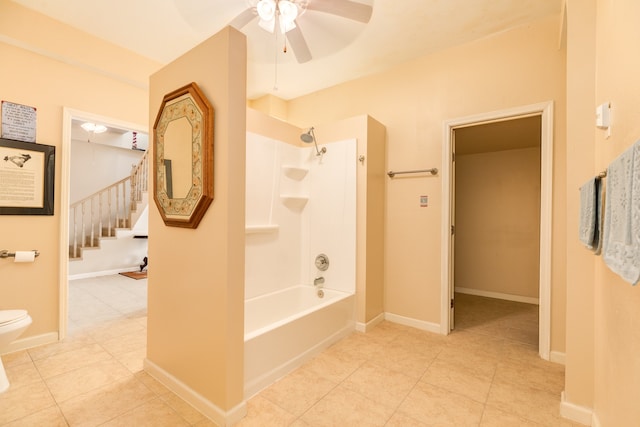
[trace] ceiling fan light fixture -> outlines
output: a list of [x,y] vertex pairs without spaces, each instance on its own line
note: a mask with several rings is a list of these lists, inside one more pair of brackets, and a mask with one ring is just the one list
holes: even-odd
[[80,125],[85,131],[95,133],[102,133],[106,131],[107,127],[103,125],[87,122],[84,123]]
[[275,29],[275,18],[270,19],[272,20],[266,20],[260,19],[259,23],[258,23],[260,27],[267,31],[271,33],[274,33]]
[[296,4],[291,1],[287,0],[279,0],[278,5],[278,9],[282,17],[288,20],[293,21],[297,18],[298,14],[298,8]]
[[293,20],[289,20],[283,16],[281,14],[279,17],[279,26],[282,33],[283,34],[297,27]]
[[288,0],[279,0],[278,4],[279,18],[279,24],[281,31],[283,34],[295,28],[296,28],[295,20],[299,14],[298,7],[296,4]]
[[259,0],[256,6],[256,10],[258,14],[262,21],[270,21],[274,19],[276,10],[276,4],[275,0]]

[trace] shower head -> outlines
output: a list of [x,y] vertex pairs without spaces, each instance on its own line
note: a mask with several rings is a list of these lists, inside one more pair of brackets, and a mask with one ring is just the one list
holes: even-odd
[[301,134],[300,138],[303,142],[308,143],[314,143],[314,144],[316,151],[316,156],[320,156],[325,153],[327,151],[326,147],[322,147],[321,151],[318,148],[314,132],[314,128],[312,127],[306,132]]
[[300,138],[303,142],[308,143],[310,143],[314,141],[314,139],[312,135],[311,136],[311,131],[309,131],[302,134],[301,134]]

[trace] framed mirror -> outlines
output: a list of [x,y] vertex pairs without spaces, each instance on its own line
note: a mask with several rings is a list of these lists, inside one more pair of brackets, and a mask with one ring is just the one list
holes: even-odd
[[188,228],[196,228],[213,200],[214,195],[213,162],[214,138],[214,110],[195,82],[193,82],[164,96],[153,129],[154,156],[153,161],[154,199],[165,225]]

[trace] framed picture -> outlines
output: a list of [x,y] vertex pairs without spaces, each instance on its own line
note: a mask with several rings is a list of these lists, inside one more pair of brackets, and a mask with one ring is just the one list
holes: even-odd
[[54,207],[55,148],[54,146],[30,143],[6,139],[0,139],[0,215],[53,215]]

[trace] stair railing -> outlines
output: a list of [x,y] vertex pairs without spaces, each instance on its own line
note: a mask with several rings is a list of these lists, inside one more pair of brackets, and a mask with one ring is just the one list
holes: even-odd
[[69,258],[80,258],[82,248],[99,246],[100,237],[115,237],[117,228],[129,228],[134,224],[131,224],[131,213],[137,209],[137,202],[142,201],[142,194],[148,190],[149,163],[146,151],[139,162],[132,166],[132,171],[130,175],[100,190],[85,198],[70,205]]
[[134,206],[136,202],[142,200],[142,193],[148,191],[149,163],[148,158],[148,151],[145,151],[141,159],[138,164],[132,166],[131,179],[131,201]]

